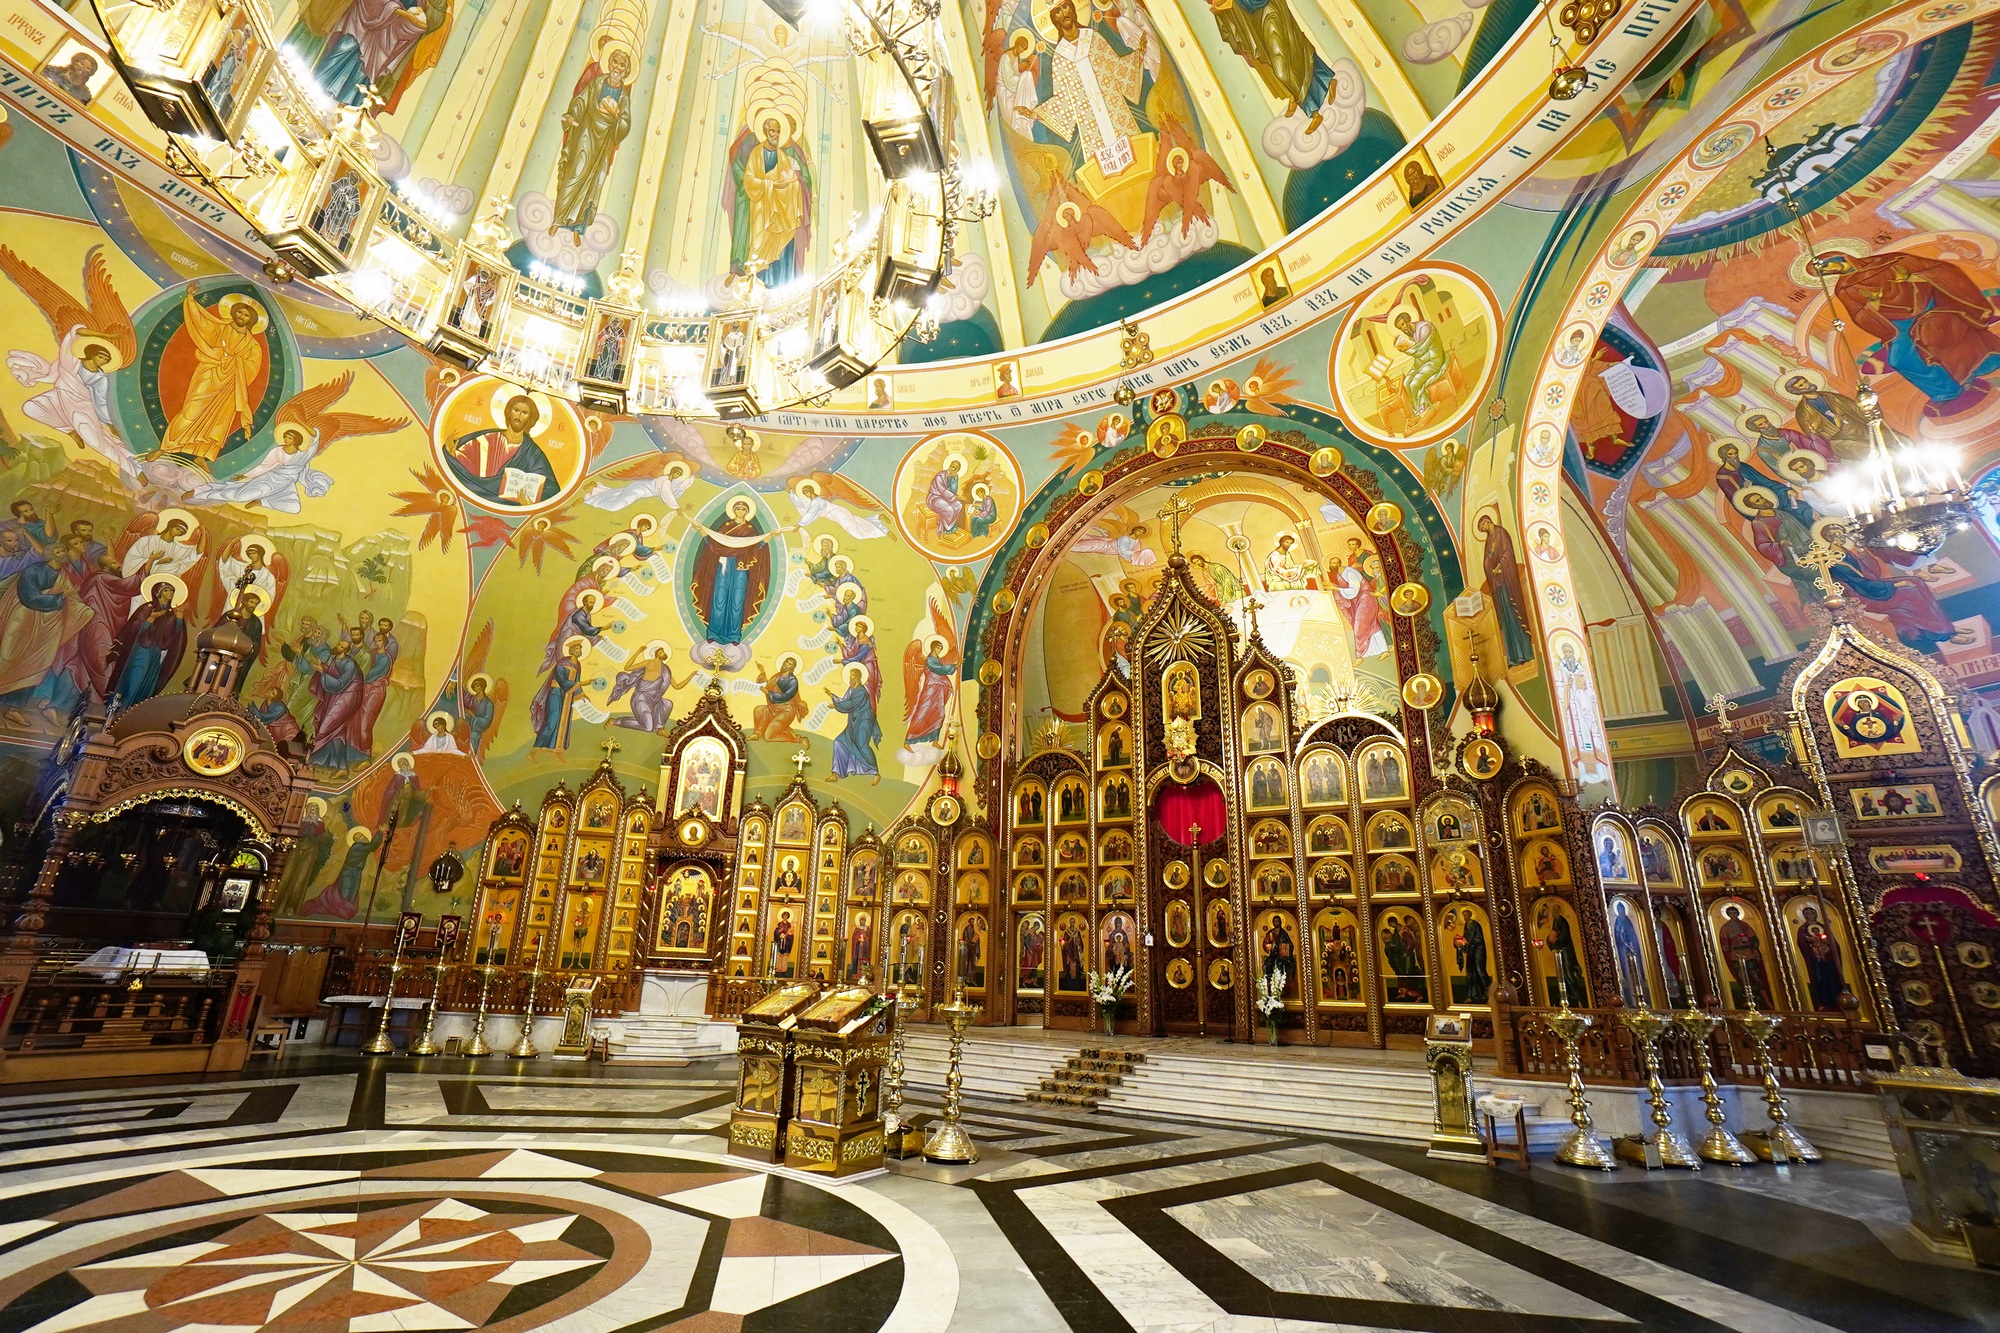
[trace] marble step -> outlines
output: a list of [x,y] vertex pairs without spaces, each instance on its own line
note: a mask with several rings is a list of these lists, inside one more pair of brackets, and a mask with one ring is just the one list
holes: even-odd
[[1094,1096],[1042,1090],[1026,1092],[1023,1097],[1030,1103],[1076,1109],[1094,1111],[1099,1108],[1100,1100]]
[[668,1067],[686,1065],[694,1060],[729,1054],[731,1048],[703,1038],[703,1021],[678,1016],[666,1017],[655,1016],[626,1019],[610,1027],[609,1054],[612,1063]]
[[1883,1122],[1862,1117],[1844,1117],[1839,1125],[1817,1124],[1800,1127],[1807,1137],[1824,1154],[1865,1165],[1891,1170],[1896,1170],[1894,1151]]
[[1428,1142],[1432,1124],[1430,1080],[1422,1071],[1368,1071],[1376,1076],[1358,1084],[1350,1077],[1358,1071],[1328,1064],[1288,1065],[1276,1059],[1256,1062],[1161,1056],[1099,1102],[1102,1109],[1256,1128],[1291,1128],[1332,1135],[1353,1135],[1409,1142]]

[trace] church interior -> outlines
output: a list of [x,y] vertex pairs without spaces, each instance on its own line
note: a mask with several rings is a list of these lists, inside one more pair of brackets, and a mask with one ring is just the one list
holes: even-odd
[[21,0],[0,4],[0,1333],[630,1333],[1427,1330],[1975,1330],[2000,1324],[2000,0]]

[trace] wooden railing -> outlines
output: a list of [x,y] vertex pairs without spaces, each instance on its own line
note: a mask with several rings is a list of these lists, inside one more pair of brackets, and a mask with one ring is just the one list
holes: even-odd
[[[321,997],[340,995],[379,996],[386,993],[393,955],[387,950],[346,956],[329,966]],[[635,971],[600,973],[591,1008],[595,1017],[614,1017],[637,1009],[642,975]],[[477,1008],[482,982],[482,968],[469,963],[451,962],[444,969],[439,1007],[445,1011],[471,1012]],[[429,1001],[439,983],[435,954],[406,950],[396,977],[396,998]],[[518,1014],[524,1011],[531,974],[526,968],[495,967],[487,994],[489,1013]],[[535,980],[535,1008],[538,1015],[560,1012],[564,991],[583,973],[543,970]]]
[[708,1016],[721,1021],[733,1021],[740,1018],[744,1010],[761,999],[777,985],[771,978],[726,978],[717,973],[711,973],[708,982],[706,1005]]
[[[1842,1016],[1788,1012],[1773,1015],[1783,1021],[1770,1043],[1772,1062],[1782,1085],[1795,1088],[1834,1091],[1858,1091],[1868,1083],[1863,1043],[1874,1031]],[[1496,1016],[1496,1049],[1501,1076],[1558,1081],[1567,1078],[1563,1047],[1547,1023],[1553,1009],[1499,1007]],[[1593,1020],[1577,1042],[1582,1077],[1589,1083],[1643,1085],[1646,1078],[1641,1047],[1617,1009],[1575,1010]],[[1706,1039],[1712,1071],[1718,1082],[1756,1084],[1763,1079],[1755,1048],[1732,1012]],[[1668,1084],[1695,1083],[1701,1076],[1695,1042],[1677,1026],[1670,1026],[1658,1040],[1661,1077]]]
[[138,973],[112,981],[79,973],[45,973],[39,968],[22,993],[4,1037],[6,1050],[20,1053],[195,1046],[213,1043],[235,980],[235,971]]

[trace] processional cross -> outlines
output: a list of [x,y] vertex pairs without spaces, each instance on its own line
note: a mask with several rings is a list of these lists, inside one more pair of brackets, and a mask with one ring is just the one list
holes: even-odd
[[1729,719],[1729,713],[1738,708],[1724,695],[1718,692],[1709,695],[1705,711],[1717,716],[1719,734],[1724,737],[1732,736],[1735,728]]
[[1799,563],[1816,570],[1814,582],[1824,596],[1827,605],[1832,609],[1844,605],[1844,594],[1831,575],[1831,569],[1846,559],[1846,553],[1843,548],[1822,538],[1815,541],[1807,551],[1798,557]]
[[790,759],[795,765],[795,776],[802,778],[805,768],[809,765],[811,757],[809,750],[802,744],[800,748]]
[[1159,512],[1158,517],[1167,525],[1172,554],[1178,555],[1181,551],[1181,529],[1186,517],[1193,511],[1193,506],[1183,497],[1177,495]]
[[605,754],[605,764],[611,762],[612,756],[623,747],[616,740],[608,738],[598,746]]

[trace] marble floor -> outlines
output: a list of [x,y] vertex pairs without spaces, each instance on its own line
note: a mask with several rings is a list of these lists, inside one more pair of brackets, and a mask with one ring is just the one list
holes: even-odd
[[1284,1333],[1313,1329],[1433,1330],[1442,1333],[1656,1330],[2000,1330],[2000,1275],[1934,1256],[1912,1239],[1894,1177],[1850,1165],[1593,1176],[1539,1163],[1530,1171],[1433,1161],[1411,1148],[1290,1132],[1259,1133],[975,1100],[968,1119],[985,1159],[974,1169],[895,1163],[887,1173],[844,1185],[760,1170],[724,1153],[733,1061],[654,1069],[497,1060],[334,1057],[311,1053],[235,1075],[147,1084],[74,1084],[0,1095],[0,1333],[442,1333],[447,1330],[571,1333],[874,1333]]

